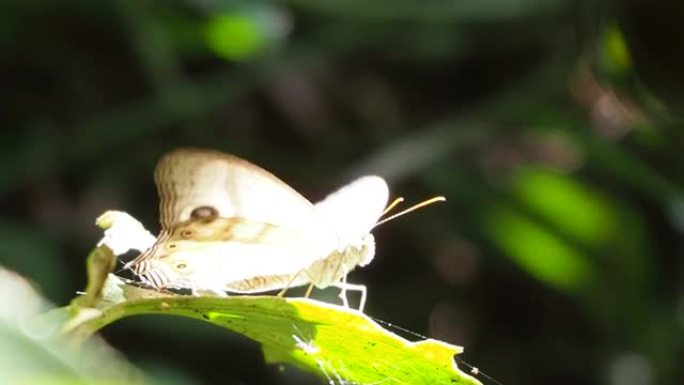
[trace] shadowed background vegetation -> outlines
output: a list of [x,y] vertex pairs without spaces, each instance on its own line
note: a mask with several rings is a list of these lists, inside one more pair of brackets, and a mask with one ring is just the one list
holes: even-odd
[[[465,346],[465,359],[505,384],[674,384],[684,380],[683,286],[684,174],[682,121],[684,86],[683,7],[659,1],[649,3],[548,0],[410,1],[406,0],[162,1],[9,1],[3,2],[0,25],[3,126],[0,156],[0,263],[32,280],[52,302],[65,305],[85,284],[84,259],[101,235],[93,221],[105,209],[123,209],[157,232],[157,198],[151,175],[156,161],[165,152],[180,146],[208,147],[239,155],[268,169],[314,201],[360,174],[375,173],[388,179],[394,193],[412,201],[443,194],[449,201],[376,228],[377,254],[372,264],[350,275],[349,281],[368,285],[366,313],[425,335]],[[104,331],[105,339],[145,372],[180,383],[275,384],[315,383],[315,379],[291,369],[266,368],[256,343],[192,320],[149,317],[120,321]],[[335,290],[325,290],[317,298],[337,302]]]

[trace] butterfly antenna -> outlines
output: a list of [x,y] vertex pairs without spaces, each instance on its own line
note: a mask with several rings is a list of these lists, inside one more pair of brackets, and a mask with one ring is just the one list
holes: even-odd
[[395,207],[399,204],[404,201],[404,198],[402,197],[398,197],[387,206],[383,212],[381,216],[383,216],[385,215]]
[[[442,196],[438,196],[431,198],[417,204],[406,209],[381,220],[376,223],[375,227],[401,216],[421,208],[432,204],[438,202],[446,201],[446,198]],[[399,198],[389,206],[390,208],[395,206],[399,203],[395,203]],[[386,208],[385,213],[388,211]]]

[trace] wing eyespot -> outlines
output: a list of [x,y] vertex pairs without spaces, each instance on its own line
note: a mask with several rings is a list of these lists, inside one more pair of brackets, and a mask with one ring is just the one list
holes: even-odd
[[166,248],[170,250],[173,250],[177,248],[177,244],[175,243],[170,243],[166,245]]
[[190,217],[193,219],[199,219],[205,221],[211,221],[217,217],[218,217],[218,211],[215,207],[209,206],[201,206],[196,208],[191,212]]
[[193,237],[194,233],[191,229],[185,229],[180,232],[180,236],[184,238],[188,239]]

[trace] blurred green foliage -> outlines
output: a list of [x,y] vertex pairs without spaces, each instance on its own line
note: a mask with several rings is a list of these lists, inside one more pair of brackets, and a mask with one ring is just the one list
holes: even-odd
[[[679,363],[684,343],[682,297],[684,210],[683,51],[681,46],[684,6],[663,2],[563,0],[412,1],[304,0],[262,1],[7,1],[3,2],[0,17],[3,130],[0,143],[1,263],[34,281],[55,302],[64,303],[85,286],[84,257],[100,236],[92,223],[103,210],[117,208],[132,213],[154,230],[157,203],[151,176],[155,161],[165,152],[178,146],[203,146],[234,153],[266,167],[314,201],[355,175],[374,172],[390,180],[394,193],[412,200],[441,193],[449,201],[377,228],[378,253],[372,264],[349,277],[369,286],[368,314],[465,347],[466,359],[504,383],[619,384],[669,384],[683,382],[684,370]],[[119,323],[104,331],[105,338],[137,365],[151,372],[164,365],[199,383],[301,383],[296,374],[265,367],[257,349],[247,341],[218,337],[209,329],[154,319]],[[334,300],[335,293],[324,292],[317,295]]]
[[53,334],[68,317],[64,309],[52,309],[44,301],[23,278],[0,267],[0,300],[0,337],[3,341],[0,345],[0,382],[8,384],[134,384],[152,383],[144,380],[143,375],[98,338],[92,338],[80,346],[72,341],[51,339]]
[[572,292],[586,286],[593,277],[591,265],[587,262],[584,256],[557,236],[529,218],[506,208],[502,207],[497,209],[485,223],[486,228],[491,231],[493,240],[519,265],[540,280],[555,287]]
[[227,59],[244,59],[254,54],[260,49],[263,44],[263,38],[260,34],[261,30],[257,24],[252,20],[244,15],[227,14],[218,16],[207,23],[206,30],[206,37],[207,43],[216,54]]

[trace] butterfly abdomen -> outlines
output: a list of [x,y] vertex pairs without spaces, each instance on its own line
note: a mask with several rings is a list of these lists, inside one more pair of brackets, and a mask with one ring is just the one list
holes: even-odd
[[251,293],[282,289],[282,288],[299,286],[303,284],[292,280],[292,275],[273,275],[269,276],[259,276],[226,284],[227,291],[238,293]]

